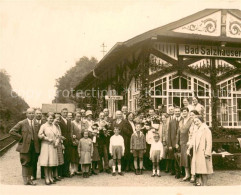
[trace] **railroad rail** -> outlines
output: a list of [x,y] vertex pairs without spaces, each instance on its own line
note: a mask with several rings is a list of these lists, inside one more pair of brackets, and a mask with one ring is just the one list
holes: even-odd
[[12,136],[8,135],[0,139],[0,156],[1,156],[16,143],[18,142],[15,140],[14,139]]

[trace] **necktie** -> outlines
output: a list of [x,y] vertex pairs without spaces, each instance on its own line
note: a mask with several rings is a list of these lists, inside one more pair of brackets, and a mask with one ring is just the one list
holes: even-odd
[[34,140],[34,134],[33,125],[33,121],[31,119],[31,139]]

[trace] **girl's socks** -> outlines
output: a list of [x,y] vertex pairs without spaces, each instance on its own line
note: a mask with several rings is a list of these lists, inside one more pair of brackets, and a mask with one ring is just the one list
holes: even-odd
[[116,170],[116,166],[112,166],[113,172],[117,171]]
[[118,165],[118,171],[120,174],[121,170],[121,165]]

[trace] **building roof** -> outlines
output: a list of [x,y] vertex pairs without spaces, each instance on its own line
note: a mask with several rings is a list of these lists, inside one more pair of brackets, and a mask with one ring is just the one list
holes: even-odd
[[[116,43],[106,55],[99,62],[94,69],[95,75],[96,76],[103,74],[104,71],[107,70],[106,67],[111,67],[115,65],[118,59],[122,59],[123,55],[127,55],[128,52],[124,52],[138,44],[139,45],[147,41],[152,39],[153,37],[157,38],[172,39],[181,39],[194,40],[198,41],[199,40],[203,42],[224,42],[231,43],[235,45],[240,45],[241,41],[241,38],[233,38],[225,36],[210,36],[206,35],[194,34],[183,33],[177,32],[173,30],[188,24],[205,17],[216,13],[220,11],[223,12],[228,13],[236,17],[241,20],[241,10],[235,9],[206,9],[176,21],[160,27],[151,30],[136,36],[124,42],[120,42]],[[86,78],[91,76],[87,75]]]

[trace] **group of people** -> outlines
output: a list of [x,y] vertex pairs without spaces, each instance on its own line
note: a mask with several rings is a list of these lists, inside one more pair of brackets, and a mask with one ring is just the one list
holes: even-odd
[[77,108],[75,113],[70,113],[66,108],[62,109],[61,113],[54,113],[50,112],[44,117],[40,109],[35,110],[30,107],[27,111],[27,119],[21,121],[10,130],[10,134],[12,135],[19,141],[17,151],[20,152],[20,161],[22,165],[22,172],[23,180],[25,185],[36,185],[37,165],[39,163],[41,167],[41,178],[44,178],[46,185],[54,184],[65,177],[72,177],[75,175],[81,175],[85,178],[98,174],[104,171],[113,176],[117,174],[123,176],[125,172],[133,171],[135,175],[142,175],[144,170],[152,170],[152,177],[161,177],[160,169],[164,169],[166,173],[170,172],[177,179],[182,178],[183,181],[189,181],[197,186],[207,185],[208,174],[213,173],[212,160],[212,136],[208,126],[205,123],[205,109],[199,102],[195,96],[191,105],[186,97],[183,101],[183,107],[169,107],[168,111],[150,109],[145,113],[140,113],[136,114],[129,112],[127,106],[123,106],[121,110],[117,110],[114,117],[109,116],[109,111],[106,107],[94,120],[92,111]]

